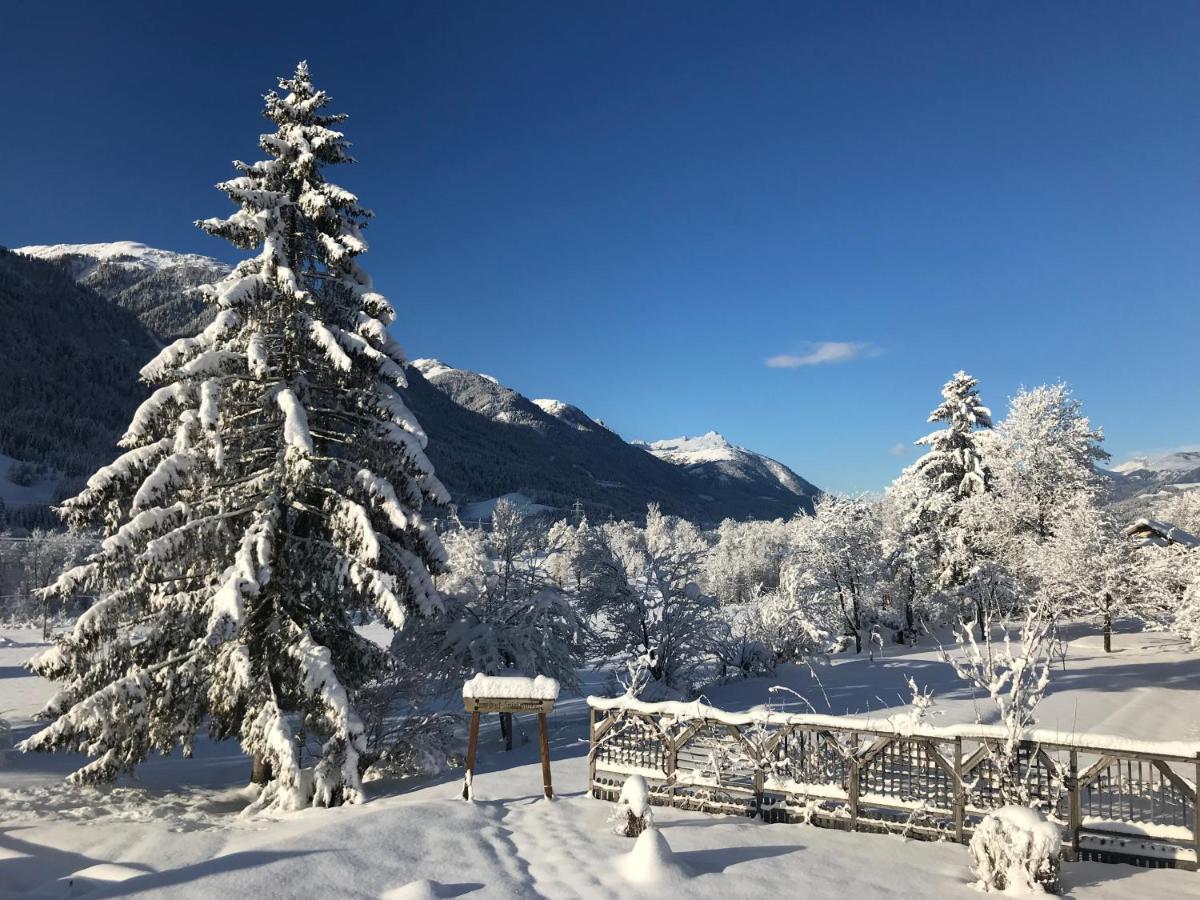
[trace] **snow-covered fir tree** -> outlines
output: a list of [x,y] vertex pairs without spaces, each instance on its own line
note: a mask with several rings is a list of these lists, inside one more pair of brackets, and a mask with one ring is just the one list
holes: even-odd
[[[270,771],[257,805],[330,805],[361,800],[359,759],[365,745],[355,694],[389,663],[387,655],[354,631],[352,617],[368,610],[395,628],[440,606],[431,578],[446,558],[438,538],[421,517],[422,507],[448,500],[424,453],[425,435],[397,392],[405,386],[402,352],[386,329],[396,315],[356,260],[366,249],[362,230],[370,214],[352,193],[324,179],[325,168],[352,161],[336,115],[323,112],[329,101],[303,63],[266,98],[265,115],[276,129],[259,140],[266,160],[234,164],[241,174],[219,186],[239,208],[231,217],[198,222],[203,230],[257,253],[203,293],[216,310],[215,320],[197,336],[174,341],[141,371],[153,392],[137,411],[121,442],[126,451],[62,509],[73,528],[101,528],[105,538],[97,554],[61,575],[49,591],[63,597],[83,587],[103,595],[69,634],[32,663],[34,670],[62,684],[44,711],[54,722],[25,742],[24,750],[72,750],[96,757],[72,776],[81,782],[107,779],[136,765],[152,751],[190,753],[196,731],[205,726],[216,740],[233,736]],[[315,764],[306,770],[296,736],[301,731],[322,741]]]
[[[981,552],[972,530],[964,520],[963,511],[969,501],[986,493],[990,488],[991,474],[978,443],[976,429],[992,429],[991,411],[980,401],[976,379],[960,370],[942,387],[942,401],[930,415],[928,421],[945,423],[945,427],[915,442],[930,449],[911,466],[920,488],[908,527],[913,530],[926,530],[936,543],[934,571],[935,584],[940,590],[963,589],[975,574]],[[983,620],[982,598],[972,597],[981,629]]]

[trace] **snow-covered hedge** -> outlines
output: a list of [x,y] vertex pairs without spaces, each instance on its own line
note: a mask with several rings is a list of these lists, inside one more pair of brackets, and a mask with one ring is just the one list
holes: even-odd
[[976,886],[985,891],[1002,891],[1012,894],[1055,892],[1058,886],[1059,862],[1061,835],[1059,828],[1038,810],[1020,806],[1005,806],[985,816],[975,830],[969,846],[975,872],[979,880]]

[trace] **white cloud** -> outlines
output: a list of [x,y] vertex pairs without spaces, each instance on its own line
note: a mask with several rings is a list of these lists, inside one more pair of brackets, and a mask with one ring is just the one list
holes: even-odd
[[903,442],[898,442],[890,447],[888,452],[893,456],[902,457],[907,455],[910,449],[910,444]]
[[766,366],[774,368],[793,368],[846,362],[879,354],[879,349],[872,344],[863,342],[848,342],[824,341],[810,344],[807,352],[796,354],[780,354],[766,358]]

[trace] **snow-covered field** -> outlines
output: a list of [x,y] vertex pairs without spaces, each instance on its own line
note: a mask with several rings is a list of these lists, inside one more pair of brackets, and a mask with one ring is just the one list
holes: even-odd
[[[657,881],[633,886],[622,858],[635,843],[612,833],[606,822],[613,806],[585,797],[585,706],[580,698],[562,698],[550,724],[556,800],[542,800],[534,719],[517,721],[526,739],[509,755],[497,748],[494,724],[482,742],[474,803],[462,802],[454,773],[421,782],[370,782],[370,801],[362,806],[249,819],[239,817],[249,765],[235,745],[200,743],[195,760],[151,759],[136,778],[105,789],[78,789],[61,781],[79,758],[10,754],[0,767],[0,897],[136,896],[209,897],[629,897],[679,891],[683,896],[732,898],[763,895],[854,898],[973,896],[965,847],[655,809],[656,825],[672,852]],[[1121,634],[1114,654],[1103,655],[1098,636],[1077,636],[1042,708],[1043,726],[1152,739],[1200,739],[1200,660],[1168,636]],[[803,694],[819,712],[854,713],[904,705],[904,674],[934,689],[941,722],[974,721],[977,706],[934,650],[916,652],[892,651],[877,659],[841,657],[819,671],[820,687],[806,670],[787,666],[776,678],[714,688],[705,695],[715,705],[737,710],[764,702],[799,711],[801,700],[767,688],[781,683]],[[1200,897],[1200,874],[1088,863],[1067,864],[1062,879],[1069,895],[1083,897]],[[0,630],[0,711],[21,739],[35,727],[31,717],[53,688],[20,667],[42,644],[35,630]]]

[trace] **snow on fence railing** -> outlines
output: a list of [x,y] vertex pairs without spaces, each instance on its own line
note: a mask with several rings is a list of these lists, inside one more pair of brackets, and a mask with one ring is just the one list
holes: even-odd
[[936,726],[902,717],[847,717],[787,713],[759,708],[747,713],[731,713],[699,703],[658,703],[590,697],[589,789],[594,796],[615,801],[627,776],[642,775],[651,786],[652,803],[697,811],[739,814],[776,822],[801,822],[850,830],[889,831],[927,839],[951,839],[965,843],[981,817],[1003,805],[1002,782],[1020,778],[1035,804],[1063,826],[1065,855],[1074,859],[1135,863],[1143,866],[1196,868],[1200,845],[1196,790],[1200,777],[1200,743],[1147,741],[1040,729],[1028,729],[1019,743],[1014,772],[1000,772],[996,750],[1009,734],[999,726],[973,725]]

